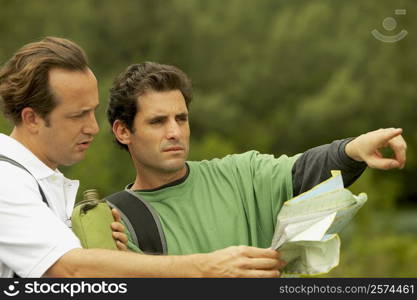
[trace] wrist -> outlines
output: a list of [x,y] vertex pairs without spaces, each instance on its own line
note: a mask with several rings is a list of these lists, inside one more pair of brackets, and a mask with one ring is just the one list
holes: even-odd
[[189,271],[187,275],[187,277],[195,277],[199,278],[203,277],[207,277],[207,273],[206,268],[208,265],[208,258],[209,254],[194,254],[187,256],[189,258],[187,262],[191,262]]
[[354,160],[359,162],[363,162],[363,159],[362,159],[360,154],[359,153],[357,145],[357,140],[358,138],[353,139],[353,140],[346,144],[345,149],[344,149],[347,156]]

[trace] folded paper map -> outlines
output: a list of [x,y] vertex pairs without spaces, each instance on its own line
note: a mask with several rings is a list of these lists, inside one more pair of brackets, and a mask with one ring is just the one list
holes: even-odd
[[344,188],[343,181],[340,171],[332,171],[332,177],[302,194],[285,202],[277,217],[277,222],[271,248],[281,251],[282,259],[288,263],[283,272],[284,276],[302,275],[306,274],[313,275],[326,273],[339,264],[340,248],[341,243],[338,234],[350,221],[367,200],[367,196],[364,192],[357,196],[353,195],[350,191]]

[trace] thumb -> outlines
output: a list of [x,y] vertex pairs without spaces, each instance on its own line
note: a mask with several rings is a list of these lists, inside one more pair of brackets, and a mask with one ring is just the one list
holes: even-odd
[[387,170],[400,167],[400,163],[397,161],[393,159],[374,156],[372,157],[370,157],[366,162],[369,167],[378,169]]

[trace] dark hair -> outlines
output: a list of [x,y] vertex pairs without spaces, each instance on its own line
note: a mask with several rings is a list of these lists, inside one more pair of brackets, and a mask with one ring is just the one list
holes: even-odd
[[[138,98],[150,91],[163,91],[180,90],[185,100],[187,109],[192,99],[192,86],[191,81],[187,75],[179,69],[173,66],[161,64],[153,62],[143,62],[145,63],[131,65],[116,78],[110,91],[110,97],[107,109],[107,117],[111,127],[116,120],[122,121],[130,131],[134,133],[134,119],[140,108]],[[120,143],[115,137],[115,142],[126,151],[128,146]]]
[[18,126],[21,122],[21,111],[26,107],[30,107],[44,119],[48,122],[48,115],[55,107],[57,103],[53,96],[49,86],[49,71],[53,68],[61,68],[73,71],[84,71],[88,68],[88,64],[86,56],[83,50],[73,42],[66,39],[54,37],[46,37],[40,41],[31,43],[24,46],[16,52],[10,60],[4,65],[0,71],[0,90],[1,106],[4,116]]

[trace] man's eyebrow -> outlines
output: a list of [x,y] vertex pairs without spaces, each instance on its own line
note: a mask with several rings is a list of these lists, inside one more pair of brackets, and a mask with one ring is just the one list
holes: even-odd
[[98,103],[96,106],[89,108],[82,108],[78,110],[73,112],[72,114],[82,114],[86,113],[90,111],[94,111],[98,109],[99,105]]
[[183,113],[176,114],[176,116],[174,117],[179,118],[184,118],[185,119],[186,117],[187,119],[189,114],[187,112],[183,112]]
[[167,119],[167,116],[165,115],[155,115],[151,116],[145,119],[148,123],[149,122],[157,120],[162,120]]
[[93,107],[89,108],[83,108],[79,111],[82,112],[87,112],[89,111],[98,109],[98,108],[100,105],[100,103],[99,103]]
[[[160,119],[164,118],[168,118],[168,115],[166,114],[161,114],[155,113],[157,114],[152,115],[147,118],[147,120]],[[174,117],[180,117],[178,116],[183,117],[188,116],[188,112],[182,112],[174,115],[176,116]]]

